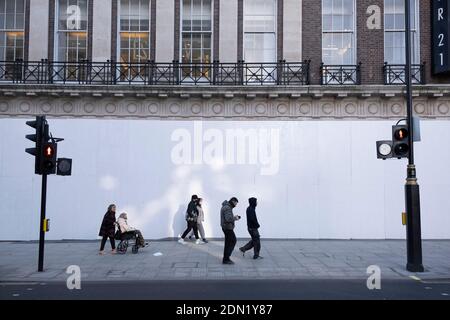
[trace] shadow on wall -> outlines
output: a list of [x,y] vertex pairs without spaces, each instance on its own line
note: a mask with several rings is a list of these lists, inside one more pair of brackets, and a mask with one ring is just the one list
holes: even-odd
[[173,237],[180,237],[186,227],[186,221],[185,216],[186,208],[182,205],[180,205],[177,211],[173,216],[172,227],[172,233]]

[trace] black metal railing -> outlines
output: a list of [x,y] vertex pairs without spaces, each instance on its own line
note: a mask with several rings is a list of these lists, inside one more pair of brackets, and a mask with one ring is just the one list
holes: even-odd
[[103,62],[93,62],[86,60],[75,62],[57,62],[44,60],[38,61],[0,61],[0,82],[7,82],[27,84],[47,84],[62,83],[110,85],[125,84],[162,85],[216,85],[220,86],[229,85],[309,85],[309,61],[299,62],[287,62],[283,60],[275,63],[248,63],[241,61],[234,63],[221,63],[217,61],[210,63],[182,63],[175,61],[168,63],[157,63],[153,61],[138,63],[127,63],[111,61]]
[[326,65],[322,63],[320,68],[321,80],[321,85],[359,85],[360,83],[361,62],[357,65]]
[[[385,63],[383,68],[384,74],[384,80],[386,85],[393,85],[398,84],[402,85],[406,84],[406,65],[397,65]],[[411,68],[411,75],[413,84],[425,84],[425,63],[421,64],[413,64]]]

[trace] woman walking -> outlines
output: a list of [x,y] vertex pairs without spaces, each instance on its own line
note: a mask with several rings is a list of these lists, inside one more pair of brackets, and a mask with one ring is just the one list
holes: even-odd
[[116,210],[116,206],[112,203],[108,208],[108,209],[103,218],[99,234],[102,238],[101,243],[99,254],[102,255],[104,254],[104,250],[107,239],[109,238],[112,250],[111,251],[112,255],[116,253],[114,236],[115,232],[115,224],[116,220],[115,216]]
[[[202,206],[203,199],[201,198],[198,199],[197,208],[198,213],[197,220],[197,228],[200,234],[203,243],[208,243],[207,239],[206,241],[205,233],[203,225],[204,219],[204,212]],[[190,240],[194,232],[192,230],[189,235],[189,237]],[[202,242],[198,240],[197,241],[196,243],[199,244]]]

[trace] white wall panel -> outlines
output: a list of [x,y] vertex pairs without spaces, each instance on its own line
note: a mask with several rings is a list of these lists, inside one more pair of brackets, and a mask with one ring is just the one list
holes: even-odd
[[[405,238],[405,229],[401,224],[401,213],[404,209],[403,191],[406,161],[381,161],[376,159],[375,144],[376,139],[389,138],[391,122],[379,121],[227,122],[210,121],[201,123],[203,132],[226,136],[227,130],[252,130],[259,134],[272,129],[279,134],[279,161],[272,161],[273,175],[261,175],[262,169],[269,167],[259,164],[237,164],[203,163],[183,165],[175,165],[170,157],[177,142],[171,140],[172,134],[181,128],[190,134],[193,142],[202,137],[194,132],[194,121],[50,119],[51,128],[55,136],[66,138],[58,147],[59,156],[74,158],[72,177],[49,176],[48,191],[48,216],[51,220],[51,230],[47,235],[47,239],[95,239],[106,207],[111,203],[116,203],[119,211],[128,211],[131,225],[141,229],[148,239],[177,236],[185,226],[184,213],[190,195],[196,193],[205,198],[206,228],[208,237],[221,237],[219,212],[222,201],[236,195],[241,200],[236,212],[244,216],[248,198],[253,195],[259,198],[258,215],[262,225],[261,235],[269,238],[364,239]],[[24,240],[37,239],[40,189],[40,178],[33,174],[33,159],[23,151],[32,144],[24,137],[32,131],[25,124],[25,119],[0,119],[0,240]],[[422,215],[423,237],[429,239],[450,238],[450,172],[446,169],[450,160],[450,148],[442,148],[442,141],[450,141],[450,123],[446,121],[423,121],[422,126],[422,142],[417,144],[417,166],[422,195]],[[237,223],[237,236],[247,236],[245,220]],[[201,159],[194,159],[196,146],[191,149],[192,161]],[[207,149],[208,143],[203,143],[203,156]]]

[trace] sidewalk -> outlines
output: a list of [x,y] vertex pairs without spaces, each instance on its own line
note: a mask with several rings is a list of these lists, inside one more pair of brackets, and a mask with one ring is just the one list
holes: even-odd
[[[34,242],[0,242],[0,282],[34,282],[67,281],[66,267],[76,265],[80,266],[83,281],[177,280],[280,279],[367,279],[367,266],[376,265],[381,268],[381,276],[385,279],[406,279],[411,276],[416,276],[423,280],[445,281],[450,279],[450,241],[424,241],[423,246],[425,273],[419,274],[406,272],[406,241],[380,241],[288,240],[263,240],[261,254],[265,259],[254,261],[252,252],[248,252],[244,258],[237,249],[244,244],[245,240],[239,240],[232,258],[236,265],[230,266],[221,264],[223,247],[223,241],[211,241],[207,244],[199,245],[192,243],[182,245],[174,241],[153,241],[148,248],[140,250],[138,254],[132,254],[130,248],[126,255],[98,255],[99,241],[73,242],[47,242],[45,248],[45,272],[37,273],[38,244]],[[153,256],[160,251],[163,256]]]

